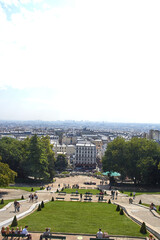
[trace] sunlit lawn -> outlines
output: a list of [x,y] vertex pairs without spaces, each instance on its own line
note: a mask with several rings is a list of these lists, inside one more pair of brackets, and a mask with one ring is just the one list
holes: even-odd
[[[142,192],[136,192],[136,196],[144,194],[160,194],[160,192],[144,192],[140,191]],[[131,193],[133,197],[133,192],[135,191],[123,191],[123,194],[127,194],[129,197]],[[120,192],[122,192],[121,190]]]
[[34,191],[40,190],[40,187],[22,187],[8,186],[10,187],[0,187],[0,188],[5,189],[17,189],[24,190],[30,192],[31,192],[31,189],[33,188],[33,192]]
[[72,192],[76,193],[77,190],[80,195],[80,193],[85,194],[87,192],[88,193],[89,192],[93,194],[94,195],[99,194],[100,191],[97,189],[73,189],[67,188],[62,191],[65,192],[69,194],[74,193]]
[[139,236],[143,236],[140,232],[140,226],[133,222],[128,218],[124,215],[120,215],[116,210],[116,206],[111,204],[101,203],[67,202],[54,201],[46,204],[42,211],[36,211],[30,215],[23,219],[19,221],[18,225],[21,226],[29,225],[29,231],[44,231],[46,227],[50,227],[52,232],[75,233],[82,233],[95,234],[100,227],[102,230],[107,232],[112,235],[120,235]]

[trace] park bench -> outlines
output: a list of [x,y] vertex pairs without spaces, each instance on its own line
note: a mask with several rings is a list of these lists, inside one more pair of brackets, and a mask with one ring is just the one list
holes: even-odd
[[2,233],[2,237],[3,235],[4,239],[8,239],[11,238],[9,239],[18,238],[19,239],[20,238],[25,239],[23,238],[27,238],[29,237],[24,234],[18,234],[12,233],[14,234],[10,233],[8,234]]
[[40,237],[40,239],[55,239],[66,240],[66,237],[64,236],[58,236],[52,235],[46,236],[42,234]]
[[58,195],[66,195],[66,192],[59,192]]
[[56,197],[56,200],[64,200],[64,197]]
[[108,237],[106,238],[100,238],[102,239],[98,238],[90,238],[90,240],[115,240],[113,239],[112,239]]
[[107,202],[107,199],[98,199],[98,202]]
[[92,201],[92,198],[84,198],[84,201]]
[[80,194],[78,193],[73,192],[72,191],[71,196],[78,196]]
[[73,200],[79,201],[79,198],[70,198],[71,202]]

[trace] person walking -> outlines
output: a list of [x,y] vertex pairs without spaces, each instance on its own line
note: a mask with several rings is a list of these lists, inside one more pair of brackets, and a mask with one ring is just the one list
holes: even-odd
[[15,200],[14,203],[14,207],[16,213],[17,211],[17,203],[19,203]]

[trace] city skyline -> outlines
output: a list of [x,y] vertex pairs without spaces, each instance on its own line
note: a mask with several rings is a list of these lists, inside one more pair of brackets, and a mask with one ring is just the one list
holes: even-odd
[[70,0],[0,0],[0,64],[1,68],[0,75],[0,120],[42,120],[46,121],[65,120],[80,120],[112,122],[160,123],[159,106],[159,84],[160,74],[159,70],[160,62],[160,41],[159,24],[160,20],[159,9],[160,5],[159,1],[106,1],[88,0],[84,1]]

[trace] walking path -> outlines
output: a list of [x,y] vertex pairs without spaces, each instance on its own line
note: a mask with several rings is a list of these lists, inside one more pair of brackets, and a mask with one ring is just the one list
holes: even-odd
[[[70,186],[77,183],[82,187],[87,186],[83,184],[85,180],[86,181],[95,181],[100,187],[100,180],[90,177],[81,177],[78,176],[69,178],[61,179],[57,179],[56,183],[53,184],[51,191],[47,191],[46,189],[42,191],[38,191],[38,202],[30,203],[28,197],[27,200],[19,202],[21,203],[20,213],[15,213],[13,203],[9,203],[8,208],[0,209],[0,227],[8,225],[12,222],[13,217],[16,215],[18,219],[32,212],[42,200],[45,201],[50,201],[52,197],[57,198],[55,197],[60,196],[56,192],[60,183],[60,187],[63,187],[63,183],[70,184]],[[156,234],[157,238],[160,239],[160,218],[154,215],[147,207],[143,207],[137,204],[141,198],[143,203],[149,203],[153,202],[156,204],[160,205],[160,196],[158,195],[153,196],[153,195],[138,195],[134,201],[134,204],[129,204],[129,198],[122,194],[119,194],[117,200],[112,200],[111,199],[112,203],[119,204],[127,213],[130,217],[140,223],[145,222],[147,226],[152,232],[152,233]],[[7,197],[11,199],[12,192],[14,192],[14,197],[19,198],[23,195],[21,191],[16,192],[7,190],[11,193],[7,195],[4,194],[4,200]],[[110,198],[110,190],[106,190],[108,195],[103,197],[108,201]],[[70,201],[70,194],[66,194],[64,197],[66,201]],[[92,199],[93,202],[97,202],[98,198],[93,194]],[[29,196],[29,193],[24,192],[25,197]],[[39,238],[35,237],[40,235],[35,234],[34,240],[39,239]],[[83,238],[84,240],[88,240],[84,237]],[[116,238],[118,240],[121,238]],[[74,240],[74,236],[73,239]]]

